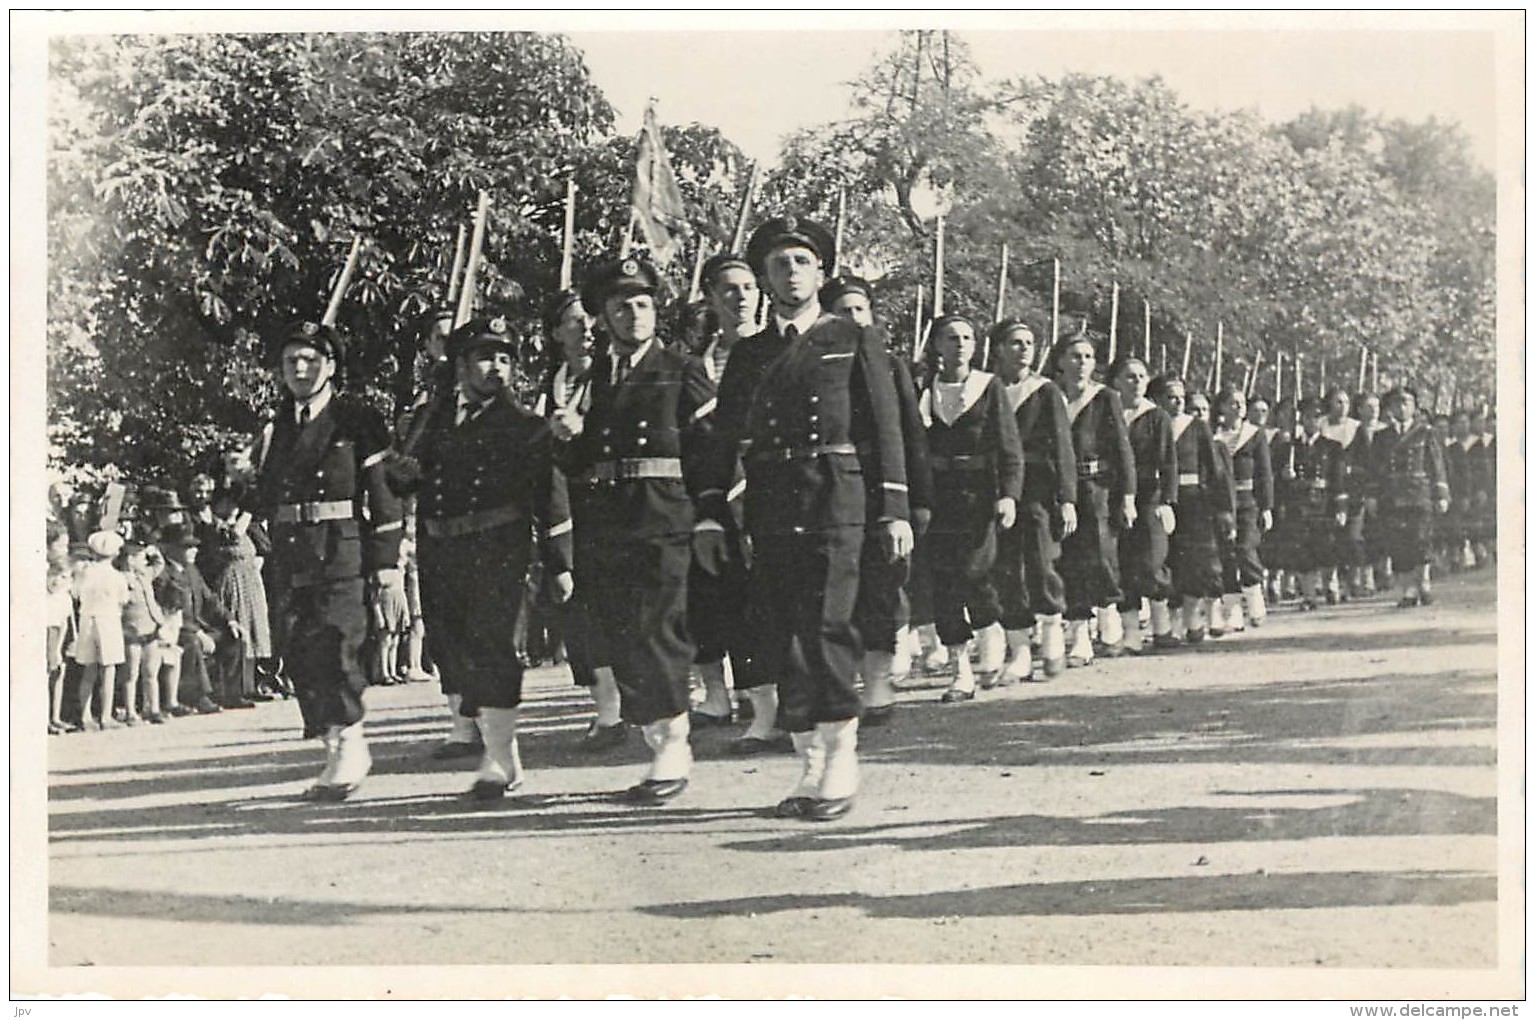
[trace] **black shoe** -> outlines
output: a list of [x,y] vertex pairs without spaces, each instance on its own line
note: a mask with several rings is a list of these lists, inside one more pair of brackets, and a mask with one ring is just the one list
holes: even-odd
[[637,806],[658,806],[677,797],[687,788],[688,780],[684,778],[668,780],[646,780],[620,793],[620,799],[625,803]]
[[1433,604],[1434,598],[1433,594],[1428,591],[1422,591],[1419,596],[1419,604],[1423,606],[1428,606]]
[[472,756],[477,757],[483,752],[483,744],[476,742],[449,741],[437,747],[432,753],[431,757],[436,760],[448,760]]
[[621,721],[611,726],[600,726],[594,722],[582,738],[579,745],[580,750],[593,753],[610,750],[621,746],[626,742],[628,734],[628,724]]
[[243,698],[227,699],[220,703],[220,706],[225,709],[237,710],[242,709],[252,709],[256,707],[255,701]]
[[786,735],[766,739],[750,736],[745,736],[732,741],[729,747],[730,752],[737,756],[747,756],[768,753],[787,753],[793,750],[792,740]]
[[723,716],[694,710],[689,713],[690,728],[696,729],[714,727],[724,727],[733,725],[734,720],[729,713]]
[[276,696],[259,688],[255,691],[245,697],[255,703],[261,703],[270,702],[276,700]]
[[815,798],[803,796],[793,796],[780,801],[771,811],[773,817],[786,819],[791,818],[803,818],[811,808],[819,802]]
[[355,783],[342,784],[318,785],[311,787],[306,793],[306,799],[322,802],[337,803],[344,801],[357,789],[359,784]]
[[521,779],[517,779],[509,782],[503,783],[491,780],[477,780],[468,792],[468,796],[474,801],[483,803],[501,800],[509,793],[514,791],[522,785]]
[[205,697],[194,706],[194,710],[199,714],[209,715],[210,714],[216,714],[222,711],[222,707],[209,698]]
[[895,712],[895,704],[889,704],[880,706],[871,706],[863,709],[860,719],[860,725],[864,727],[878,727],[887,725],[892,719]]
[[188,706],[181,704],[171,706],[167,711],[170,715],[176,717],[184,717],[193,714],[195,710]]
[[1171,650],[1179,647],[1181,643],[1175,636],[1170,634],[1154,635],[1152,642],[1152,648],[1156,650]]
[[1412,608],[1420,605],[1421,599],[1421,595],[1404,595],[1397,604],[1397,608]]
[[947,704],[967,702],[975,699],[976,694],[974,690],[962,690],[951,688],[943,693],[940,699],[941,703]]
[[805,810],[803,817],[811,821],[823,822],[836,820],[848,814],[853,805],[853,796],[842,798],[820,799],[815,801]]

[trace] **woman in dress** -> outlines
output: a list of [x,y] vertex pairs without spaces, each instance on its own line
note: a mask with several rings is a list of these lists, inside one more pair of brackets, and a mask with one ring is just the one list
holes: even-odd
[[256,701],[272,700],[270,696],[256,692],[256,661],[270,658],[273,654],[268,603],[261,568],[271,544],[260,524],[253,522],[250,513],[239,510],[244,488],[241,483],[233,482],[218,491],[212,499],[213,525],[212,532],[217,543],[217,560],[221,566],[216,575],[205,578],[239,628],[240,637],[237,650],[220,670],[223,688],[221,702],[227,708],[249,707]]

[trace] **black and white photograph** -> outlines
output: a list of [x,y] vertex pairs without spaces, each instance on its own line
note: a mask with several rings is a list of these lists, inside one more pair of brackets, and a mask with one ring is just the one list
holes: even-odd
[[1513,1017],[1525,995],[1525,13],[1505,12],[631,12],[11,12],[11,997],[39,1017],[160,1000],[1021,999],[1055,1017],[1093,1000],[1182,1000],[1192,1014],[1432,1015],[1450,1001]]

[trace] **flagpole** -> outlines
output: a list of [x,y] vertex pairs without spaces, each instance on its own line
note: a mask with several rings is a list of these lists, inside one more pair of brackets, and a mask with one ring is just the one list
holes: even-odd
[[360,248],[361,235],[356,235],[353,240],[348,257],[337,281],[321,321],[324,326],[334,327],[339,313],[339,309],[356,267]]
[[839,188],[838,197],[836,226],[831,264],[831,275],[835,276],[839,271],[841,264],[841,257],[844,244],[846,220],[846,188]]
[[747,184],[738,213],[730,249],[731,253],[740,253],[745,242],[746,227],[752,206],[760,169],[757,163],[753,160]]
[[1112,288],[1111,305],[1111,319],[1109,333],[1108,363],[1111,367],[1115,362],[1117,351],[1117,322],[1119,310],[1120,285],[1115,281]]
[[464,225],[460,223],[457,228],[454,253],[449,276],[445,302],[446,307],[452,308],[456,306],[461,275],[466,253],[465,249],[466,233]]
[[620,248],[620,258],[626,258],[632,247],[634,230],[639,211],[631,205],[628,219]]
[[560,289],[567,290],[571,287],[573,279],[573,242],[575,211],[576,184],[573,172],[567,177],[567,184],[562,235],[562,254],[560,272]]
[[695,257],[688,299],[690,303],[698,301],[701,296],[701,279],[707,245],[706,238],[700,235]]
[[994,322],[1001,322],[1004,315],[1008,275],[1009,251],[1008,244],[1003,242],[1001,248],[1001,255],[997,295]]
[[1297,350],[1294,355],[1295,383],[1293,390],[1298,412],[1300,403],[1304,398],[1304,379],[1303,354]]
[[1224,351],[1224,345],[1223,322],[1218,321],[1217,338],[1214,367],[1214,380],[1212,386],[1218,393],[1221,386],[1222,378],[1222,363]]
[[939,213],[936,223],[935,256],[935,277],[933,299],[933,319],[942,316],[944,309],[944,217]]
[[1324,353],[1320,359],[1319,382],[1319,398],[1325,400],[1326,396],[1327,364],[1327,359]]
[[1051,349],[1058,343],[1059,337],[1060,283],[1060,261],[1057,256],[1053,260],[1052,312],[1051,317]]
[[472,237],[454,322],[455,329],[465,324],[471,316],[477,289],[477,274],[482,255],[489,205],[489,192],[480,191],[473,227]]

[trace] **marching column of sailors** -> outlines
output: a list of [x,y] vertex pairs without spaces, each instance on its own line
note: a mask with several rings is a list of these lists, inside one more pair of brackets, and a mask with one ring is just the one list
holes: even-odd
[[405,496],[418,518],[421,604],[455,725],[438,756],[479,755],[471,797],[493,802],[524,782],[517,732],[523,668],[512,636],[530,566],[539,559],[576,683],[591,690],[596,714],[581,746],[602,752],[640,729],[652,760],[642,779],[621,794],[632,805],[662,805],[685,791],[692,773],[691,729],[731,724],[749,715],[749,726],[730,746],[737,755],[793,749],[800,766],[776,816],[828,822],[850,811],[858,788],[858,728],[886,724],[914,658],[950,676],[941,703],[966,703],[991,686],[1053,678],[1102,658],[1162,651],[1259,626],[1292,582],[1302,605],[1371,592],[1389,563],[1403,587],[1402,607],[1431,602],[1436,523],[1455,500],[1457,522],[1437,535],[1466,567],[1492,555],[1495,451],[1491,425],[1458,415],[1447,436],[1424,421],[1411,388],[1360,397],[1350,418],[1348,394],[1273,408],[1228,384],[1214,400],[1128,356],[1100,374],[1095,344],[1084,334],[1061,340],[1036,372],[1037,337],[1025,323],[1008,319],[985,331],[963,314],[935,319],[921,365],[892,358],[865,280],[827,276],[835,242],[822,225],[789,215],[762,224],[743,253],[719,253],[702,266],[706,334],[693,350],[658,340],[659,273],[638,258],[607,262],[553,302],[546,320],[554,356],[533,409],[520,409],[508,387],[516,344],[503,318],[478,318],[448,335],[435,398],[417,406],[412,438],[391,452],[383,425],[359,404],[332,397],[344,348],[333,331],[304,322],[275,338],[288,399],[263,444],[255,509],[273,522],[280,640],[304,709],[306,732],[326,742],[328,763],[308,796],[342,800],[369,771],[357,659],[366,603],[398,580],[389,569]]

